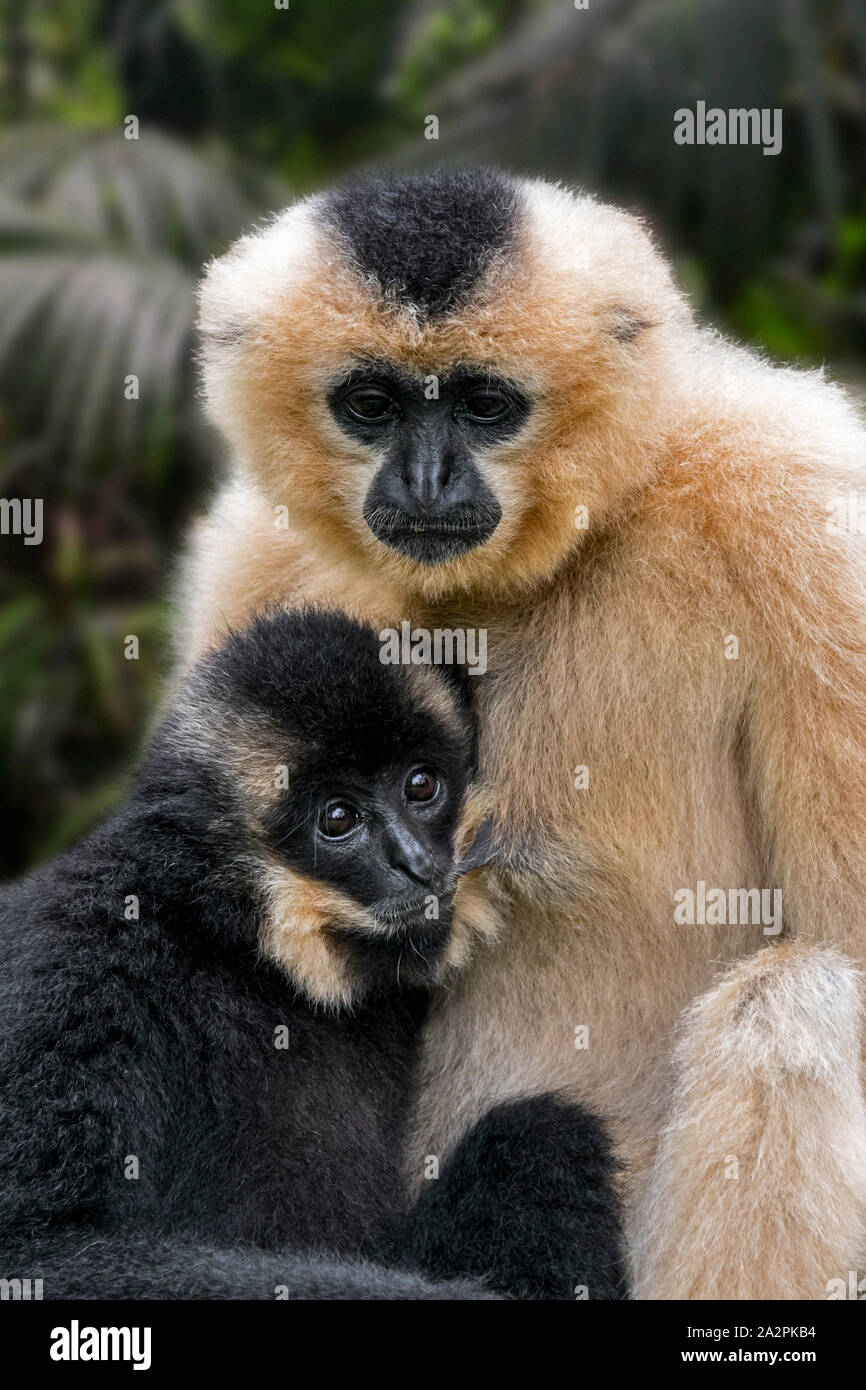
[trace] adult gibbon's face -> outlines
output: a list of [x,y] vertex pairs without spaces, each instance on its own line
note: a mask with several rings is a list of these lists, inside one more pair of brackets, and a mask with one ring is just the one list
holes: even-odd
[[209,410],[237,449],[239,460],[274,506],[286,506],[292,523],[325,562],[351,561],[379,571],[405,593],[433,600],[461,592],[494,594],[551,573],[591,527],[651,476],[669,400],[671,334],[680,336],[690,321],[664,262],[634,218],[555,187],[482,169],[370,180],[306,200],[243,241],[210,267],[202,289],[203,358]]
[[336,422],[347,435],[371,447],[382,460],[363,502],[363,516],[373,535],[390,548],[427,567],[442,564],[486,543],[503,517],[500,502],[479,468],[478,459],[489,448],[519,435],[531,406],[519,385],[493,373],[459,367],[426,388],[424,377],[384,361],[357,368],[329,393],[328,405]]

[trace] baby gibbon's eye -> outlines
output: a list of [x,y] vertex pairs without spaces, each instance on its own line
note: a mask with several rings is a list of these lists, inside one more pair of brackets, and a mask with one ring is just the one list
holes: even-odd
[[499,422],[511,412],[512,402],[505,393],[494,388],[480,388],[469,393],[463,400],[463,411],[473,420],[484,423]]
[[360,820],[360,815],[356,808],[346,802],[333,801],[327,804],[322,810],[319,817],[319,830],[325,837],[336,839],[346,836],[353,830]]
[[366,386],[358,388],[347,395],[344,402],[346,408],[353,417],[363,422],[370,423],[383,421],[392,414],[393,401],[387,393],[378,388]]
[[411,772],[407,778],[404,790],[407,800],[418,803],[430,802],[436,797],[440,788],[440,782],[435,773],[426,768],[419,768]]

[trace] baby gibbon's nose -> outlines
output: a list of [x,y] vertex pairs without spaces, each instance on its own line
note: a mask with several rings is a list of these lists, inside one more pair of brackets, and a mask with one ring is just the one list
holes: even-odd
[[406,826],[392,826],[389,831],[387,852],[390,864],[414,884],[427,885],[432,881],[435,870],[435,861],[430,849],[414,834]]

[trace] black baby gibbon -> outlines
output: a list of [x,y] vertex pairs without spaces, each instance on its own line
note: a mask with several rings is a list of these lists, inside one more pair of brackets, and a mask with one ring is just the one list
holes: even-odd
[[159,727],[124,806],[80,846],[5,893],[0,904],[0,1276],[43,1278],[45,1298],[571,1298],[580,1285],[595,1299],[621,1293],[618,1215],[608,1143],[592,1116],[551,1096],[509,1102],[484,1117],[445,1164],[411,1213],[404,1178],[404,1129],[414,1097],[414,1066],[428,990],[458,968],[485,926],[470,874],[455,873],[455,842],[473,765],[473,728],[466,685],[444,669],[384,665],[376,633],[337,613],[275,611],[236,634],[192,672]]

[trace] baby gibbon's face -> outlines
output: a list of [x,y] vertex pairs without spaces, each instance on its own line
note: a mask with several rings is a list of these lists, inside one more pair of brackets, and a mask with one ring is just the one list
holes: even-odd
[[348,999],[361,987],[431,983],[455,945],[451,940],[456,890],[455,841],[472,771],[475,741],[466,683],[443,667],[403,666],[382,661],[381,634],[337,611],[272,611],[233,636],[203,662],[186,705],[193,727],[186,734],[200,741],[204,730],[215,759],[220,761],[245,827],[246,853],[263,896],[263,946],[316,996]]
[[432,971],[445,947],[450,929],[456,881],[453,843],[467,778],[455,759],[425,746],[411,757],[386,762],[371,775],[355,767],[306,766],[297,781],[298,795],[288,797],[268,816],[268,834],[281,859],[296,872],[345,896],[367,912],[345,921],[337,914],[327,929],[358,967],[389,973],[401,955],[410,957],[406,969],[417,984]]

